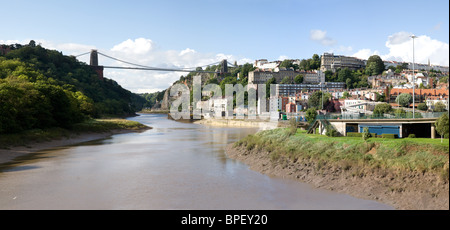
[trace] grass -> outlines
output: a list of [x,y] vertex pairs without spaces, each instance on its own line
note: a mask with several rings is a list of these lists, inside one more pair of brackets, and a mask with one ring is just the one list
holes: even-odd
[[113,118],[115,119],[95,119],[87,120],[81,123],[75,125],[70,129],[56,128],[40,129],[36,129],[24,131],[19,133],[11,134],[4,134],[0,135],[0,148],[7,149],[13,146],[26,146],[34,142],[42,142],[61,139],[64,138],[68,138],[75,134],[85,133],[92,132],[96,133],[107,132],[115,130],[138,130],[148,128],[148,127],[138,122],[124,119]]
[[286,129],[278,129],[265,131],[252,135],[246,137],[235,143],[235,146],[243,146],[249,149],[265,150],[270,152],[270,158],[274,161],[284,158],[293,160],[302,159],[312,159],[320,163],[320,166],[324,165],[333,164],[339,166],[344,170],[355,170],[355,175],[360,175],[362,171],[382,168],[391,170],[427,172],[433,172],[439,174],[448,179],[449,144],[448,140],[444,143],[437,139],[415,138],[394,139],[380,138],[370,138],[365,141],[360,137],[328,137],[323,135],[313,134],[306,134],[306,131],[299,130],[293,135],[289,134],[293,131]]
[[136,121],[132,121],[124,119],[120,119],[114,118],[116,119],[92,119],[75,125],[72,129],[73,131],[80,132],[106,132],[114,130],[122,129],[129,130],[137,130],[142,129],[148,127]]

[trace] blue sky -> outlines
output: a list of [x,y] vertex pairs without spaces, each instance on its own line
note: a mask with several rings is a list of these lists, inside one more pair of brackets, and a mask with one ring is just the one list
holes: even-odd
[[[0,19],[1,23],[0,43],[25,42],[33,39],[48,47],[62,50],[66,55],[87,52],[92,47],[127,60],[135,61],[152,66],[182,66],[206,64],[210,60],[214,62],[220,57],[236,60],[241,63],[263,58],[273,60],[288,58],[298,59],[309,58],[315,53],[320,54],[327,52],[365,58],[373,54],[377,54],[388,60],[410,61],[412,44],[408,44],[407,38],[411,33],[420,37],[416,44],[416,60],[426,62],[429,58],[433,64],[448,65],[449,23],[449,4],[448,0],[370,1],[343,0],[337,1],[315,0],[281,0],[277,1],[261,0],[245,0],[147,1],[130,0],[126,1],[85,0],[69,1],[28,1],[22,0],[1,1]],[[154,87],[145,87],[151,91],[163,88],[173,80],[179,78],[173,73],[139,74],[148,78],[157,79],[165,82]],[[125,76],[123,72],[117,71],[111,73],[119,83],[128,85],[134,91],[146,91],[136,86],[146,84]],[[136,52],[127,52],[132,48]]]

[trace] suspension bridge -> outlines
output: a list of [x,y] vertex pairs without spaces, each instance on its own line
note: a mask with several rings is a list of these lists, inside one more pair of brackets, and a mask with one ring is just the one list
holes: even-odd
[[[142,65],[123,60],[107,55],[96,50],[90,50],[92,51],[81,54],[74,56],[77,58],[90,54],[90,65],[97,73],[100,79],[103,79],[103,69],[120,69],[133,70],[156,71],[183,72],[191,72],[206,73],[223,74],[228,73],[228,66],[233,67],[238,67],[228,62],[226,59],[219,62],[214,63],[202,66],[187,68],[168,68],[154,67]],[[106,58],[126,64],[131,66],[105,66],[99,65],[98,54]],[[208,71],[198,70],[199,67],[213,66],[214,65],[220,65],[219,71]]]

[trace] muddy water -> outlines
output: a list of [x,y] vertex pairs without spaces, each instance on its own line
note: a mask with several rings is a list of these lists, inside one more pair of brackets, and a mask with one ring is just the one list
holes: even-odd
[[266,210],[273,209],[393,209],[389,206],[372,201],[357,199],[347,195],[313,188],[309,185],[290,180],[274,178],[252,171],[244,164],[227,158],[224,152],[224,146],[259,130],[251,128],[236,128],[208,127],[200,125],[175,122],[167,119],[162,115],[143,115],[132,119],[155,128],[146,132],[116,135],[104,140],[95,141],[73,146],[43,151],[36,155],[19,158],[14,164],[0,169],[0,209],[158,209],[209,209],[262,209]]

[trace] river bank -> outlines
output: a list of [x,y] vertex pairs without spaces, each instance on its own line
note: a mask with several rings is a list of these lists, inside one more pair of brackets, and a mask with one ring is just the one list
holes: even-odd
[[28,134],[6,135],[2,137],[2,148],[0,148],[0,164],[4,164],[14,160],[15,158],[48,149],[72,145],[95,140],[103,139],[116,134],[121,134],[133,132],[141,132],[152,128],[141,124],[121,119],[99,119],[101,120],[88,121],[81,124],[73,130],[59,129],[56,132],[52,130],[50,135],[41,129],[39,134]]
[[[327,143],[323,141],[314,140],[315,144],[310,146],[307,151],[318,151],[309,155],[293,151],[292,141],[296,138],[285,136],[273,141],[262,138],[260,142],[254,141],[255,134],[245,140],[227,146],[226,153],[230,158],[238,160],[248,165],[253,170],[268,175],[292,179],[311,184],[316,187],[348,194],[358,198],[374,200],[390,205],[396,209],[409,210],[448,210],[449,204],[448,159],[448,154],[435,152],[434,155],[445,156],[440,161],[433,159],[435,166],[429,165],[414,166],[411,170],[407,170],[398,162],[391,165],[387,162],[394,162],[393,158],[389,160],[383,158],[383,146],[378,144],[369,144],[369,148],[363,147],[357,149],[361,152],[361,160],[352,154],[346,157],[339,156],[338,150],[342,145],[350,154],[353,147],[349,144]],[[414,149],[410,148],[399,158],[404,158],[411,154],[416,154]],[[390,154],[396,154],[398,150],[391,149]],[[356,146],[363,146],[359,142]],[[385,159],[386,163],[379,163]],[[322,154],[329,155],[318,157]],[[275,134],[278,130],[272,130]]]
[[240,128],[249,127],[253,127],[263,129],[261,130],[274,129],[280,127],[284,127],[288,125],[287,122],[269,121],[264,120],[260,120],[240,119],[242,120],[234,119],[201,119],[203,120],[198,120],[193,122],[193,123],[198,124],[211,126],[222,127],[235,127]]

